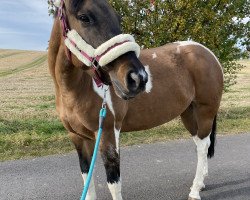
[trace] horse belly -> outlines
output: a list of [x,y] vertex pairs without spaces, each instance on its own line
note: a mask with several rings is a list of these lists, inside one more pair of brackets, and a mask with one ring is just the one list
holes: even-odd
[[152,128],[163,124],[168,122],[177,117],[186,110],[186,108],[190,105],[194,98],[194,90],[191,84],[186,84],[185,82],[184,86],[179,84],[178,84],[163,88],[159,88],[155,87],[150,93],[145,93],[139,96],[130,103],[128,111],[123,123],[122,131],[133,131],[144,130]]

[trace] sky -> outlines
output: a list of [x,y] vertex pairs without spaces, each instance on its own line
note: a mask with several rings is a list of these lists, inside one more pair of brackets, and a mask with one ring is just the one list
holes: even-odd
[[40,50],[45,51],[47,47],[53,22],[53,17],[48,15],[47,0],[0,0],[0,45],[0,49],[11,49],[34,50]]
[[[47,48],[53,21],[52,16],[48,16],[47,0],[0,0],[0,49],[11,49],[34,50],[40,50],[45,51]],[[246,22],[250,20],[248,17],[243,20]]]

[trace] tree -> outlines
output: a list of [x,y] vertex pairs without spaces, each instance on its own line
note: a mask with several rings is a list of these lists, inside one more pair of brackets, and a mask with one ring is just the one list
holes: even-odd
[[246,46],[250,44],[250,22],[245,22],[246,17],[250,15],[250,0],[164,0],[109,0],[123,19],[122,26],[125,32],[132,33],[135,37],[137,42],[144,48],[156,47],[173,41],[192,40],[196,41],[204,45],[213,51],[223,65],[225,77],[225,89],[234,84],[237,72],[244,66],[238,65],[236,60],[247,55],[241,50],[240,46]]

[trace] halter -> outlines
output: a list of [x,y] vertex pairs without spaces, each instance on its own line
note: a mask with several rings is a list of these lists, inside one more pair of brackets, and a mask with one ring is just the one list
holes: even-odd
[[93,77],[98,87],[102,86],[104,84],[98,71],[99,67],[103,67],[116,59],[122,55],[128,52],[134,52],[138,58],[140,54],[140,47],[135,41],[132,35],[126,34],[121,34],[114,37],[99,46],[95,49],[92,45],[88,44],[77,32],[76,30],[70,30],[67,21],[66,17],[64,13],[65,9],[65,4],[64,0],[55,0],[54,5],[59,8],[59,18],[61,22],[61,26],[64,38],[64,41],[67,48],[65,51],[68,59],[71,60],[71,52],[82,62],[87,66],[93,69],[96,77]]

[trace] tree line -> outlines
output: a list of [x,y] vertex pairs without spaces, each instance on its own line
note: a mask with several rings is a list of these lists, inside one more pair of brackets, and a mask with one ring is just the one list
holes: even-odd
[[110,0],[111,3],[122,17],[122,25],[124,32],[132,33],[135,37],[137,42],[144,48],[148,48],[160,46],[170,42],[188,40],[192,40],[200,43],[212,50],[219,59],[223,66],[225,75],[225,89],[234,84],[237,72],[243,67],[236,62],[237,59],[249,57],[245,48],[250,45],[250,22],[247,20],[250,15],[250,0],[139,0]]
[[[250,0],[109,0],[118,13],[122,18],[122,28],[124,32],[133,34],[136,39],[142,48],[148,48],[160,46],[170,42],[188,40],[192,40],[201,43],[213,51],[223,65],[225,77],[225,90],[235,83],[237,73],[243,66],[236,62],[237,59],[250,57],[246,49],[249,50],[250,42]],[[53,14],[53,8],[51,11],[51,0],[48,0],[49,5],[49,12]]]

